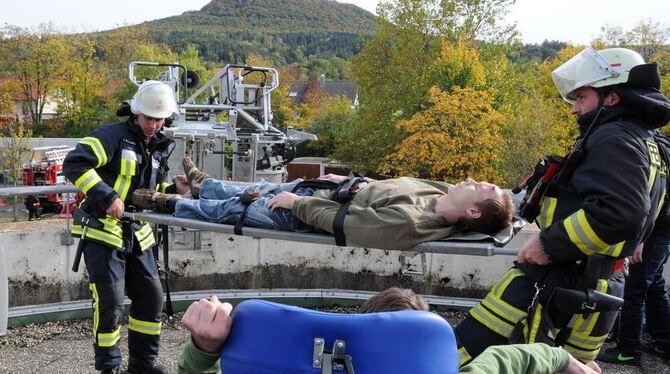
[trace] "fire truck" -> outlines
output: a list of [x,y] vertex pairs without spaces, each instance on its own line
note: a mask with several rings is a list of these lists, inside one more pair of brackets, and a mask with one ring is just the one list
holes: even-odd
[[[67,184],[68,182],[62,172],[62,164],[67,154],[75,148],[66,146],[51,146],[47,147],[38,147],[33,149],[29,163],[23,168],[22,175],[23,184],[27,186],[43,186],[63,184]],[[64,213],[66,210],[72,213],[78,200],[76,194],[72,193],[48,193],[39,196],[40,205],[44,212]]]

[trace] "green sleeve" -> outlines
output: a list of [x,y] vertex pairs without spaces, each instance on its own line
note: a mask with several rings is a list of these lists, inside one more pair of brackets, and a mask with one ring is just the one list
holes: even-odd
[[488,348],[480,355],[467,365],[461,368],[459,373],[483,373],[516,374],[528,373],[539,374],[545,373],[550,374],[567,369],[570,363],[570,355],[560,347],[551,347],[542,343],[534,344],[523,344],[500,346],[492,346]]
[[220,355],[204,352],[197,348],[190,337],[189,338],[182,351],[178,360],[178,374],[221,374],[219,358],[220,360]]

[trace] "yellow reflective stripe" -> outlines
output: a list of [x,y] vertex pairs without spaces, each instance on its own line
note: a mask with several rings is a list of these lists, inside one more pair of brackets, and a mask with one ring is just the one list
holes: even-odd
[[140,247],[140,249],[142,252],[153,246],[156,242],[155,241],[155,237],[154,239],[153,235],[147,238],[139,243]]
[[144,223],[142,227],[138,230],[134,232],[138,240],[142,240],[144,239],[149,235],[153,233],[152,229],[150,224],[146,223]]
[[595,360],[599,351],[598,349],[594,350],[581,349],[572,345],[568,344],[563,344],[562,348],[569,353],[578,360],[584,363]]
[[125,201],[126,198],[130,187],[131,185],[131,180],[123,175],[119,175],[116,180],[113,189],[119,194],[121,201]]
[[99,296],[97,290],[96,283],[90,283],[89,288],[91,292],[92,297],[93,319],[92,333],[95,338],[99,323]]
[[120,338],[120,328],[117,328],[116,330],[110,333],[98,333],[97,337],[98,347],[111,347],[115,346],[118,342]]
[[507,271],[493,287],[490,293],[491,293],[499,297],[501,297],[504,292],[513,279],[524,274],[522,271],[516,268],[512,268]]
[[142,321],[129,316],[129,320],[128,329],[134,331],[145,334],[150,335],[160,335],[161,329],[161,322],[156,322]]
[[460,347],[458,350],[459,360],[459,367],[463,366],[465,364],[471,360],[473,360],[471,356],[464,347]]
[[664,192],[661,196],[661,197],[656,210],[655,215],[654,217],[657,218],[663,206],[666,194]]
[[84,144],[89,146],[98,160],[96,167],[97,168],[107,163],[107,155],[101,143],[98,138],[92,137],[85,137],[78,143]]
[[[577,318],[575,322],[573,327],[573,331],[579,334],[584,335],[589,335],[598,319],[600,312],[596,312],[592,313],[586,314],[586,319],[584,314],[580,314]],[[608,287],[607,280],[599,279],[597,285],[596,290],[600,292],[606,293]]]
[[158,191],[164,193],[165,193],[166,189],[171,185],[167,183],[161,183],[158,188]]
[[104,224],[104,231],[106,231],[110,233],[119,237],[123,237],[123,231],[121,227],[120,226],[120,220],[110,216],[108,216],[104,218],[101,218],[98,220]]
[[86,194],[91,187],[98,183],[102,181],[102,180],[94,169],[90,169],[76,179],[75,184],[79,190]]
[[616,244],[608,246],[608,247],[601,251],[598,252],[602,254],[614,257],[619,257],[626,241],[623,241]]
[[658,169],[655,165],[651,165],[649,169],[650,175],[649,174],[648,187],[648,192],[651,192],[653,186],[657,175],[658,173]]
[[598,336],[595,337],[576,333],[572,333],[566,342],[571,344],[576,345],[580,348],[584,348],[584,350],[595,350],[600,348],[604,343],[608,335]]
[[594,254],[595,252],[608,246],[608,244],[601,240],[596,234],[589,224],[583,209],[580,210],[566,218],[563,222],[565,228],[571,241],[584,253],[588,255]]
[[141,251],[143,251],[149,248],[155,244],[155,240],[151,226],[149,223],[144,223],[141,229],[137,230],[134,234],[139,242]]
[[504,301],[495,295],[494,296],[491,292],[482,302],[483,305],[497,314],[503,318],[511,322],[515,322],[527,315],[525,311],[518,309]]
[[106,232],[96,229],[88,227],[86,231],[85,238],[90,239],[102,242],[108,244],[117,248],[123,248],[123,243],[122,239]]
[[537,222],[540,229],[544,229],[552,224],[556,206],[557,204],[557,198],[551,197],[545,197],[543,200],[539,216],[538,217]]
[[513,330],[513,326],[508,322],[501,319],[495,316],[487,310],[480,304],[476,304],[469,312],[471,316],[491,330],[502,336],[506,338],[510,336]]
[[527,335],[526,343],[534,343],[539,329],[540,323],[542,319],[542,305],[538,303],[535,307],[535,311],[532,320],[532,324],[530,327],[530,331]]

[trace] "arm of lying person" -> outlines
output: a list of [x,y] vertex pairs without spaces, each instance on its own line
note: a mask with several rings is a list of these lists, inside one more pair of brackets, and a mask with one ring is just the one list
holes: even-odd
[[599,367],[593,363],[594,366],[584,364],[576,360],[566,351],[561,348],[551,347],[542,343],[524,344],[498,346],[491,346],[478,356],[470,363],[459,370],[459,374],[474,373],[516,373],[521,374],[528,373],[536,374],[541,373],[578,374],[595,374],[601,372]]
[[228,303],[221,303],[215,295],[208,300],[202,299],[190,305],[182,318],[182,325],[191,333],[191,337],[185,346],[179,358],[178,365],[180,374],[197,373],[220,373],[219,357],[221,349],[230,331],[232,320],[230,316],[232,309],[232,305]]

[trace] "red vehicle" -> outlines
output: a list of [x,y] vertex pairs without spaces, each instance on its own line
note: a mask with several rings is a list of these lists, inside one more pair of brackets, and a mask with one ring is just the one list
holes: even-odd
[[[29,164],[24,168],[22,173],[23,185],[28,186],[43,186],[63,184],[69,183],[66,179],[62,172],[62,163],[68,153],[75,148],[66,146],[34,147]],[[40,204],[44,212],[51,212],[64,214],[68,204],[70,214],[74,209],[79,199],[76,193],[48,193],[39,196]]]

